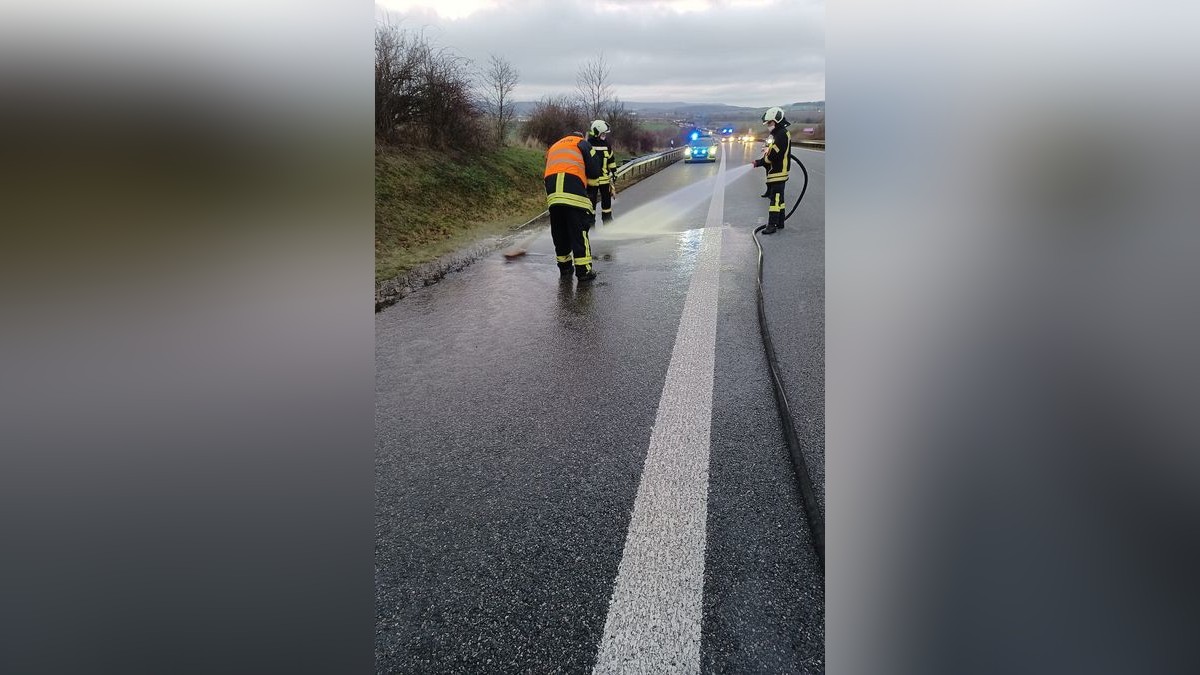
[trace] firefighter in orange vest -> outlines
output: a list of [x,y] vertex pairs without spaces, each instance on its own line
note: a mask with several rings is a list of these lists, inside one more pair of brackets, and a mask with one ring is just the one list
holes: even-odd
[[561,278],[568,281],[573,273],[582,282],[594,280],[597,273],[593,270],[588,230],[594,220],[594,208],[587,191],[589,180],[598,178],[603,170],[596,152],[585,139],[583,132],[573,132],[552,145],[548,150],[544,175],[552,237]]
[[601,159],[601,173],[600,177],[588,180],[588,194],[594,208],[600,202],[602,223],[612,220],[612,198],[616,195],[615,184],[615,160],[613,151],[608,140],[609,126],[604,120],[595,120],[591,125],[587,139],[590,145],[595,149],[597,157]]
[[763,115],[762,120],[770,131],[763,157],[753,162],[754,167],[765,167],[767,171],[766,180],[766,192],[762,196],[770,199],[767,226],[762,230],[763,234],[773,234],[779,229],[783,229],[786,213],[784,191],[788,175],[790,147],[790,132],[786,131],[790,123],[784,116],[784,111],[779,107],[771,107]]

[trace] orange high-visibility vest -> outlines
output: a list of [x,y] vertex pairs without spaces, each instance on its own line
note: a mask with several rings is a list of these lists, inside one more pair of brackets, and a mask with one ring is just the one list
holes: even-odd
[[587,182],[584,159],[578,145],[582,138],[578,136],[571,135],[563,138],[552,145],[547,152],[547,162],[544,177],[548,177],[559,173],[567,173],[578,177],[585,186]]

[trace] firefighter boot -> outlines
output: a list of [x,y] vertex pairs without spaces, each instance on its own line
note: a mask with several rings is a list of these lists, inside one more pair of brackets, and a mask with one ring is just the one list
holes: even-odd
[[592,268],[591,264],[585,265],[575,265],[575,273],[579,282],[590,282],[596,278],[597,274]]
[[772,211],[768,213],[767,225],[762,231],[763,234],[773,234],[777,232],[776,221],[777,223],[777,212]]
[[572,277],[574,265],[569,261],[566,262],[561,262],[557,263],[560,273],[560,279],[564,280],[568,280]]
[[768,215],[768,220],[767,227],[762,231],[766,234],[770,234],[775,232],[779,229],[782,229],[782,214],[777,211],[771,211]]

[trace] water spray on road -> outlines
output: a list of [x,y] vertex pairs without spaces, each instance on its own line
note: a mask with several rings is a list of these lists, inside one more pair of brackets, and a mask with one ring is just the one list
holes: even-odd
[[[637,207],[626,213],[621,214],[597,230],[593,230],[593,239],[614,240],[678,233],[678,224],[688,212],[703,205],[712,194],[716,176],[711,176]],[[743,176],[753,167],[747,164],[725,170],[724,181],[726,186]]]

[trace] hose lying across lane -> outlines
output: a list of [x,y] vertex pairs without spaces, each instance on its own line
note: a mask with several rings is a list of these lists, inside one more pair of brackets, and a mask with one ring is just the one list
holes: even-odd
[[[752,236],[758,249],[757,276],[757,306],[760,329],[777,407],[805,508],[806,516],[812,535],[812,542],[823,571],[824,568],[824,522],[816,497],[810,472],[803,455],[790,410],[786,392],[780,374],[774,345],[770,335],[765,311],[762,280],[763,276],[763,250],[757,234],[766,226],[762,224],[753,230]],[[784,217],[785,222],[795,212],[807,189],[809,179],[806,167],[794,154],[790,154],[790,159],[801,168],[804,178],[803,188],[792,209]]]

